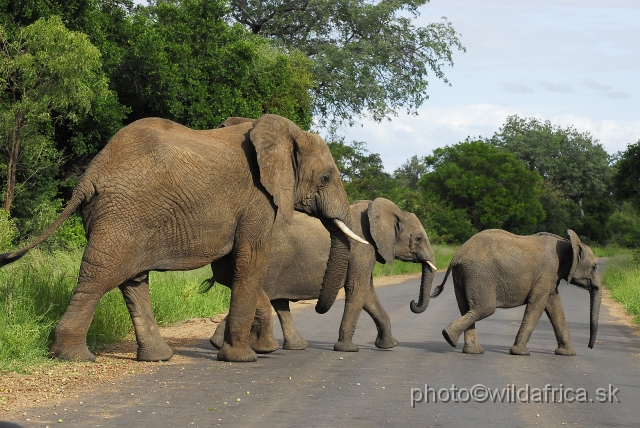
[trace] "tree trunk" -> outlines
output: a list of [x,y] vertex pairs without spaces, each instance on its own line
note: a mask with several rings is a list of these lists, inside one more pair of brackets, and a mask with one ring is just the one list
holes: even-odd
[[14,125],[12,138],[12,142],[9,159],[7,170],[7,185],[4,210],[9,211],[14,198],[19,149],[20,149],[21,138],[22,118],[18,113],[14,117]]

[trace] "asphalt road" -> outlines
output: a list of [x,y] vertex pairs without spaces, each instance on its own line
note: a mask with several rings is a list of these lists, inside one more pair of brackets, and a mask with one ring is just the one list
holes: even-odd
[[[403,283],[377,288],[379,298],[391,316],[394,336],[401,344],[391,350],[379,350],[374,347],[375,325],[365,312],[361,315],[354,341],[361,346],[358,353],[333,352],[344,303],[339,300],[327,315],[316,315],[312,305],[293,315],[299,330],[311,345],[304,351],[279,351],[260,357],[257,363],[224,363],[216,361],[215,352],[206,339],[196,345],[176,352],[192,357],[192,363],[181,366],[163,366],[154,374],[137,376],[59,405],[56,416],[41,418],[30,426],[115,427],[202,427],[222,425],[249,427],[279,426],[356,427],[411,425],[501,427],[541,426],[636,427],[640,425],[640,338],[633,328],[622,324],[603,304],[597,341],[593,350],[587,347],[589,332],[589,297],[586,291],[563,283],[560,290],[576,357],[561,357],[553,354],[556,344],[551,325],[544,313],[528,345],[532,355],[526,357],[510,356],[509,352],[522,318],[524,308],[501,310],[477,324],[478,338],[485,351],[483,355],[462,355],[462,336],[457,348],[450,347],[441,336],[442,328],[459,316],[452,285],[448,284],[441,296],[431,302],[428,310],[419,316],[410,312],[409,303],[418,294],[418,278]],[[493,392],[507,388],[506,397],[483,399],[484,386]],[[417,402],[429,387],[429,402],[412,403],[412,396]],[[562,400],[558,391],[562,386],[570,402]],[[277,338],[282,339],[275,319]],[[436,284],[442,280],[442,273],[436,276]]]

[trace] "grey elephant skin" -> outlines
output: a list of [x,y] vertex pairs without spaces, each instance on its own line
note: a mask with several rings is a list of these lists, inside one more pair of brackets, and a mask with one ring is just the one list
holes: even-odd
[[[0,266],[13,262],[51,235],[76,209],[80,208],[87,241],[80,268],[78,283],[67,310],[57,325],[51,352],[53,356],[73,360],[95,360],[86,343],[86,335],[99,300],[109,290],[120,287],[132,319],[138,344],[137,359],[149,361],[167,360],[174,354],[160,334],[151,310],[148,273],[152,270],[191,270],[202,266],[231,253],[235,267],[228,325],[224,335],[224,345],[216,357],[225,361],[255,361],[258,357],[249,345],[250,330],[266,273],[271,243],[271,231],[276,217],[290,223],[295,209],[321,218],[331,237],[331,269],[324,274],[325,297],[319,310],[327,310],[335,299],[348,263],[350,242],[336,225],[336,221],[350,225],[349,203],[336,166],[326,143],[316,134],[303,131],[290,120],[275,115],[265,115],[257,119],[232,118],[219,129],[193,130],[168,120],[153,118],[139,120],[120,130],[93,160],[80,180],[63,212],[39,238],[21,250],[0,255]],[[261,343],[253,346],[260,352],[271,352],[279,347],[273,336],[265,335]]]
[[555,333],[558,346],[554,352],[559,355],[574,355],[557,285],[562,279],[590,291],[590,333],[589,348],[593,347],[597,333],[599,313],[602,295],[602,281],[597,269],[597,259],[589,247],[582,243],[574,231],[568,230],[569,240],[547,232],[529,236],[518,236],[502,230],[486,230],[475,235],[462,246],[453,258],[442,283],[434,291],[431,297],[437,297],[442,291],[448,275],[452,273],[456,298],[461,316],[442,331],[447,343],[455,347],[460,335],[464,331],[464,353],[477,354],[484,353],[476,336],[475,323],[493,314],[496,308],[511,308],[527,304],[521,325],[510,353],[514,355],[530,355],[526,345],[543,311],[547,314]]
[[[358,201],[351,205],[352,230],[373,245],[353,242],[345,282],[346,300],[338,339],[333,348],[338,351],[359,351],[358,347],[352,340],[360,313],[364,309],[374,320],[378,332],[375,344],[378,348],[389,349],[399,344],[391,333],[391,323],[375,292],[372,273],[377,260],[383,263],[393,263],[394,259],[423,264],[419,307],[426,310],[435,268],[434,254],[426,232],[415,215],[401,210],[392,202],[383,198],[378,198],[373,201]],[[323,275],[330,251],[330,237],[320,221],[304,214],[295,213],[290,226],[277,219],[273,233],[273,244],[267,277],[263,287],[266,297],[259,305],[253,327],[253,340],[257,340],[263,333],[272,329],[270,301],[279,318],[284,338],[283,349],[304,349],[309,345],[296,329],[291,316],[289,302],[318,298],[321,290]],[[225,285],[231,285],[233,261],[225,257],[211,263],[215,281]],[[211,343],[218,348],[222,345],[224,326],[222,321],[211,339]]]

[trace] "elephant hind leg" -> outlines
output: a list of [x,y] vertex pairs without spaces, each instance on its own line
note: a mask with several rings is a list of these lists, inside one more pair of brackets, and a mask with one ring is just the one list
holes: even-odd
[[392,336],[390,319],[388,314],[381,304],[375,291],[373,283],[371,283],[368,295],[363,308],[372,318],[375,322],[378,333],[375,343],[375,346],[381,349],[390,349],[398,345],[399,342]]
[[[458,285],[454,283],[454,288],[459,309],[462,316],[453,322],[442,331],[443,337],[451,346],[456,347],[460,335],[465,332],[465,345],[462,352],[469,353],[482,353],[484,352],[478,342],[475,327],[476,322],[489,316],[495,312],[495,306],[490,306],[477,308],[470,305],[465,294]],[[495,302],[495,298],[492,299],[491,296],[486,296],[486,300]]]
[[210,341],[211,345],[218,350],[221,349],[224,343],[224,333],[227,321],[228,314],[223,320],[219,322],[217,327],[213,335],[211,336]]
[[128,308],[134,327],[136,338],[138,344],[137,357],[138,361],[168,361],[173,355],[173,351],[167,344],[162,337],[153,314],[150,300],[149,281],[149,272],[145,272],[136,278],[128,281],[119,286]]
[[54,340],[50,352],[54,357],[71,360],[95,361],[95,355],[88,349],[86,341],[87,334],[99,301],[104,294],[119,285],[122,280],[116,277],[112,259],[108,259],[103,252],[95,249],[90,241],[87,245],[82,260],[77,284],[68,307],[55,328]]
[[271,306],[269,298],[264,291],[261,290],[256,309],[254,320],[252,324],[249,342],[252,350],[259,354],[264,354],[272,352],[280,348],[273,335],[273,326]]
[[463,348],[462,352],[466,354],[481,354],[485,352],[478,342],[477,335],[475,327],[475,322],[464,332],[464,340],[465,344]]
[[270,302],[277,313],[283,333],[284,340],[283,349],[290,350],[303,350],[308,347],[308,343],[301,335],[294,325],[290,310],[289,300],[285,299],[277,299]]
[[525,310],[524,316],[514,344],[510,349],[510,353],[513,355],[523,355],[525,356],[530,354],[529,350],[525,347],[529,340],[533,330],[537,324],[547,303],[546,295],[545,298],[540,298],[534,301],[529,301]]

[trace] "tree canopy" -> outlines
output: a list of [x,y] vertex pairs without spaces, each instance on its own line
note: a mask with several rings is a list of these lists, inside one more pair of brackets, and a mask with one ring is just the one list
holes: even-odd
[[426,156],[426,164],[431,170],[420,178],[420,186],[426,191],[435,195],[442,201],[457,209],[464,209],[468,214],[472,224],[478,230],[493,228],[502,228],[515,231],[529,227],[545,217],[540,201],[542,179],[536,171],[529,171],[523,162],[516,159],[512,153],[494,147],[482,141],[467,140],[456,145],[435,149],[432,156]]
[[571,126],[564,128],[554,126],[548,121],[543,122],[535,118],[524,119],[517,116],[507,117],[505,125],[488,141],[494,146],[504,148],[514,154],[516,158],[524,160],[531,171],[537,171],[547,181],[562,190],[563,194],[577,202],[584,197],[601,195],[607,188],[610,172],[610,157],[599,142],[588,133],[581,133]]
[[324,124],[350,122],[355,117],[366,115],[378,120],[394,115],[401,110],[413,113],[428,97],[429,76],[447,81],[443,67],[453,65],[453,53],[456,49],[464,51],[457,32],[446,18],[423,27],[414,26],[413,20],[419,15],[418,8],[430,0],[398,0],[374,2],[363,0],[230,0],[231,15],[255,34],[261,34],[279,42],[287,48],[299,50],[313,61],[313,114]]
[[32,199],[35,190],[47,199],[55,195],[55,190],[42,193],[42,185],[56,175],[61,159],[61,154],[53,144],[52,137],[54,123],[65,120],[75,124],[90,111],[92,103],[100,103],[115,96],[108,88],[108,81],[101,68],[100,53],[89,41],[86,34],[70,31],[66,28],[59,17],[55,16],[47,19],[43,18],[24,28],[12,37],[0,27],[0,86],[3,90],[0,99],[0,148],[3,154],[2,169],[5,185],[4,209],[9,211],[17,194],[24,192]]
[[613,179],[613,188],[616,196],[621,200],[629,199],[640,211],[640,140],[634,144],[629,144],[624,152],[620,154],[620,157],[616,165],[616,170]]

